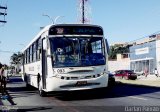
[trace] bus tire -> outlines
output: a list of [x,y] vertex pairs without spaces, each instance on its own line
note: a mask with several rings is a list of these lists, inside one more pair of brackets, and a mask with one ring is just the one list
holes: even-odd
[[[46,95],[46,93],[47,92],[43,91],[42,86],[41,82],[40,84],[41,80],[42,79],[38,79],[38,92],[41,97],[45,97]],[[39,76],[38,78],[40,78]]]
[[30,90],[32,86],[31,85],[26,83],[26,88]]
[[42,87],[40,85],[38,88],[38,92],[41,97],[45,97],[46,96],[46,92],[42,90]]

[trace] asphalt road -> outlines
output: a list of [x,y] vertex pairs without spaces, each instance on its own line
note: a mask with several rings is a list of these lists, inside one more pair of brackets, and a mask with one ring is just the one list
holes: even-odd
[[38,94],[37,90],[34,88],[27,88],[25,87],[25,83],[23,82],[22,81],[20,77],[11,77],[9,83],[8,81],[7,87],[8,95],[10,96],[7,100],[2,100],[3,106],[4,104],[3,109],[11,109],[16,110],[20,112],[37,112],[35,111],[42,112],[74,112],[110,112],[108,111],[116,112],[127,111],[129,112],[134,111],[138,111],[135,109],[138,109],[142,111],[150,112],[151,110],[156,111],[160,111],[160,88],[142,87],[137,86],[122,84],[116,84],[116,86],[112,88],[104,89],[100,89],[85,91],[65,92],[50,94],[45,97],[40,97]]

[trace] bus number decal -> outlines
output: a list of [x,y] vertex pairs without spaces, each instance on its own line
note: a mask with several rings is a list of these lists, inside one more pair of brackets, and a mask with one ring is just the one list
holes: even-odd
[[65,71],[65,69],[58,69],[57,72],[60,73],[64,73]]

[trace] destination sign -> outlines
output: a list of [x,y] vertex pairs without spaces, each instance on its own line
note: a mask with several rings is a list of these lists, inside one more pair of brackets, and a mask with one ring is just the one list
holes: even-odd
[[49,34],[50,35],[103,35],[103,31],[102,28],[94,26],[55,26],[51,28],[50,27]]

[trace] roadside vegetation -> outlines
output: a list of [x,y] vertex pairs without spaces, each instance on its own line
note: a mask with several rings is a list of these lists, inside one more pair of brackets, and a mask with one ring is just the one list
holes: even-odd
[[109,58],[110,60],[115,59],[116,59],[117,54],[123,54],[124,56],[126,56],[124,55],[129,53],[129,49],[130,45],[126,44],[128,45],[120,44],[116,44],[112,46],[110,46]]

